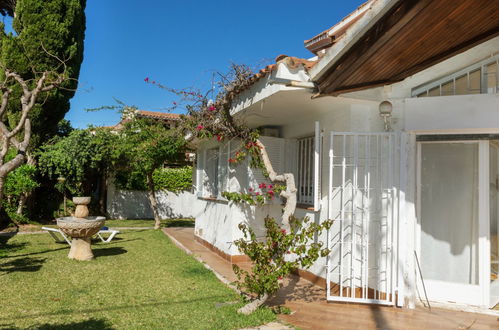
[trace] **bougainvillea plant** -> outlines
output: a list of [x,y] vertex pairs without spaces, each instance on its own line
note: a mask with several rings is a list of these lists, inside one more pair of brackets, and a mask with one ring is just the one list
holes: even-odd
[[258,189],[249,188],[248,193],[238,192],[222,192],[222,196],[228,200],[235,203],[245,203],[249,205],[263,205],[267,202],[272,202],[278,195],[279,197],[280,192],[285,190],[287,188],[281,184],[275,184],[275,185],[264,183],[260,183]]
[[315,242],[314,237],[321,234],[321,232],[330,228],[332,224],[331,219],[318,224],[311,222],[309,218],[300,219],[292,217],[290,223],[290,230],[282,229],[273,218],[267,217],[264,222],[266,233],[263,239],[258,237],[249,225],[242,223],[238,226],[245,236],[234,242],[241,252],[248,256],[253,262],[251,271],[247,271],[234,264],[233,269],[238,279],[237,285],[239,289],[250,292],[254,295],[252,302],[241,308],[240,313],[250,313],[266,301],[268,297],[276,292],[280,287],[284,278],[297,268],[308,269],[318,258],[327,256],[330,251],[323,246],[323,242]]

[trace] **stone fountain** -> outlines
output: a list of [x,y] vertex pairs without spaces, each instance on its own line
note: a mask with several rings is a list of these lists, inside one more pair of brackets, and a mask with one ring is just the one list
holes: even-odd
[[57,220],[57,224],[61,231],[72,238],[71,248],[67,258],[78,260],[89,260],[93,259],[93,254],[91,248],[91,237],[100,231],[105,221],[105,217],[95,216],[89,216],[89,212],[87,206],[90,202],[90,197],[74,197],[73,201],[76,205],[75,216],[58,218]]

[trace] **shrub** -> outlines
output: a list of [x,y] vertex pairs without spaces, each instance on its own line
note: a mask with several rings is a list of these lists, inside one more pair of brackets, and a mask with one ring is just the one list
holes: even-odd
[[[174,168],[161,168],[154,171],[153,178],[156,190],[165,190],[175,192],[190,190],[192,187],[192,177],[193,171],[192,166],[184,166],[186,167]],[[115,183],[118,189],[133,190],[138,190],[143,191],[147,190],[146,178],[145,173],[132,171],[128,173],[122,172],[117,173],[115,177]]]
[[323,247],[323,242],[313,242],[315,235],[320,235],[323,230],[328,230],[332,224],[332,220],[326,220],[319,224],[314,223],[307,217],[300,219],[292,217],[290,223],[291,230],[289,232],[279,226],[273,218],[267,217],[264,222],[266,231],[266,235],[263,240],[257,237],[252,228],[243,223],[239,224],[239,229],[243,231],[244,237],[234,242],[241,252],[248,256],[253,264],[250,272],[242,269],[238,265],[233,265],[233,269],[238,279],[237,288],[256,296],[255,300],[241,309],[241,313],[250,313],[265,301],[268,296],[276,292],[280,287],[283,278],[296,268],[308,269],[320,257],[326,257],[330,251]]

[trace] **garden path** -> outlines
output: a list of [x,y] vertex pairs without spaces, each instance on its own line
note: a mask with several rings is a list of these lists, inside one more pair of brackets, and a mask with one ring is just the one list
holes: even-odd
[[[371,305],[328,303],[325,299],[325,289],[295,275],[291,275],[285,282],[284,286],[269,303],[277,306],[283,304],[294,312],[290,315],[280,315],[280,319],[284,321],[304,329],[459,329],[499,329],[499,318],[495,316],[437,308],[432,308],[432,312],[422,306],[415,309],[408,309]],[[171,238],[174,243],[203,262],[228,284],[236,279],[230,263],[194,240],[194,228],[164,228],[165,234]],[[237,263],[246,269],[250,267],[249,263]]]

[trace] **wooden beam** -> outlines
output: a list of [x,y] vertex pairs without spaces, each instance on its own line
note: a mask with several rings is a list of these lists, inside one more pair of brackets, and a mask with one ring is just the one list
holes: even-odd
[[499,26],[479,35],[445,51],[429,58],[408,69],[401,72],[395,76],[390,79],[391,80],[399,81],[405,79],[405,78],[425,69],[431,66],[447,59],[463,52],[497,36],[499,36]]

